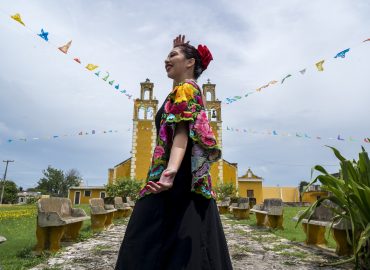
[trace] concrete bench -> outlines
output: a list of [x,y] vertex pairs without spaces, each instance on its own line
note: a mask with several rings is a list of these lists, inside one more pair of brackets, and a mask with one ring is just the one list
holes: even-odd
[[4,243],[7,239],[5,237],[1,236],[0,237],[0,244]]
[[249,205],[249,199],[247,198],[239,198],[238,201],[237,206],[232,207],[232,212],[235,218],[238,219],[249,219],[250,208]]
[[253,207],[250,211],[256,214],[257,226],[266,226],[275,229],[283,229],[283,203],[281,199],[265,199],[263,204],[258,204]]
[[43,198],[39,199],[37,204],[38,210],[36,234],[37,238],[36,252],[40,252],[48,249],[54,253],[60,249],[60,241],[73,241],[77,239],[84,220],[90,219],[83,209],[76,208],[72,208],[72,202],[67,198],[56,198],[53,197],[49,198]]
[[[327,241],[325,237],[326,228],[332,228],[333,236],[336,243],[336,254],[341,256],[350,255],[352,252],[352,247],[347,241],[347,234],[346,230],[351,228],[350,222],[345,220],[341,219],[337,221],[333,222],[334,214],[332,208],[336,206],[328,201],[324,201],[321,205],[317,207],[312,215],[310,220],[307,218],[302,219],[301,223],[306,236],[305,243],[309,245],[316,245],[318,246],[327,244]],[[294,221],[298,221],[299,217],[303,214],[304,211],[299,211],[293,219]]]
[[229,197],[227,197],[219,203],[217,204],[218,208],[220,214],[227,214],[229,211],[229,207],[231,202],[231,198]]
[[94,232],[100,231],[106,229],[107,229],[113,225],[113,222],[112,222],[114,214],[117,210],[114,207],[114,205],[108,204],[104,204],[104,200],[101,198],[94,198],[89,200],[90,207],[91,211],[91,227]]
[[122,218],[129,217],[132,211],[132,209],[129,205],[128,203],[123,203],[122,197],[115,197],[114,200],[114,208],[117,210],[114,215],[114,218]]

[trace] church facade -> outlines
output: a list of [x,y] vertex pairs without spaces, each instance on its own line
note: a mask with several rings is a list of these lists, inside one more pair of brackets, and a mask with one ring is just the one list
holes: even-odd
[[[150,164],[156,141],[155,116],[158,110],[158,101],[154,97],[154,84],[148,79],[140,84],[140,97],[134,101],[132,131],[132,137],[131,156],[113,167],[108,169],[108,183],[114,183],[115,180],[121,178],[129,178],[142,181],[146,179],[147,174]],[[216,97],[216,85],[211,83],[208,79],[208,83],[202,85],[202,89],[203,93],[206,98],[206,109],[211,126],[218,143],[222,147],[222,126],[221,103]],[[221,158],[218,162],[213,163],[211,167],[211,175],[214,187],[221,183],[232,183],[237,187],[237,163],[231,163]]]

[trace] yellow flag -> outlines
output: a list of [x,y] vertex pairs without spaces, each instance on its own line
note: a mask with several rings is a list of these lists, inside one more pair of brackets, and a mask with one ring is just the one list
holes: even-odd
[[18,22],[24,26],[25,26],[24,22],[22,21],[21,16],[19,13],[14,14],[16,15],[11,16],[11,18]]
[[317,66],[318,71],[323,71],[324,70],[323,65],[323,64],[325,60],[322,60],[316,63],[316,68]]
[[87,69],[91,71],[97,68],[99,66],[92,64],[88,64],[86,67]]
[[70,41],[66,44],[58,48],[59,50],[66,54],[67,54],[69,48],[70,48],[72,41],[72,40]]

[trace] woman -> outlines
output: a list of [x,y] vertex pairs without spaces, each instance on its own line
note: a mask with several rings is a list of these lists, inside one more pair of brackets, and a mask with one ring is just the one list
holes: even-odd
[[139,198],[132,212],[119,253],[115,270],[129,270],[134,269],[147,270],[187,269],[195,270],[232,269],[229,253],[222,225],[215,200],[210,173],[210,164],[218,160],[221,156],[221,152],[208,121],[204,105],[205,100],[196,81],[212,59],[212,55],[206,46],[199,45],[197,49],[185,41],[185,37],[180,35],[174,41],[174,46],[165,61],[165,67],[169,78],[173,79],[173,89],[169,94],[155,116],[155,121],[157,132],[157,141],[148,173],[146,186],[140,191]]

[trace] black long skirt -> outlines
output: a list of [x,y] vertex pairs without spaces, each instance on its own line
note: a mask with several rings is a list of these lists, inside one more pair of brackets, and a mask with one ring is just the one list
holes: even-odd
[[156,194],[150,194],[137,201],[126,229],[119,253],[115,270],[179,270],[183,269],[192,270],[230,270],[232,266],[225,236],[215,200],[205,198],[201,195],[190,191],[190,179],[184,175],[177,175],[172,188]]

